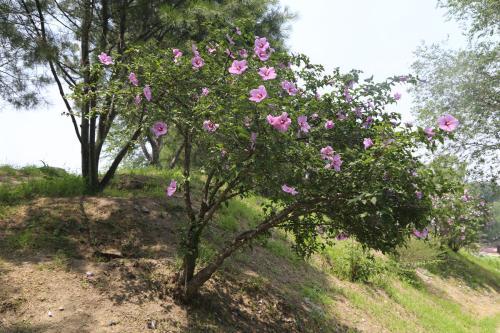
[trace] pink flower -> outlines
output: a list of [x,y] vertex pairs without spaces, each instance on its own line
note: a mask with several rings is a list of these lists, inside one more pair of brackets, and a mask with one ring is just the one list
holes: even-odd
[[235,27],[235,32],[237,35],[241,35],[242,33],[240,29],[238,28],[240,27]]
[[107,55],[107,54],[103,52],[98,56],[98,60],[102,63],[100,64],[107,65],[111,65],[113,64],[113,60],[112,60],[111,56]]
[[423,193],[420,191],[416,191],[415,194],[417,198],[417,199],[421,200],[423,197]]
[[373,146],[374,144],[371,138],[364,138],[363,143],[365,149],[367,149]]
[[144,89],[143,90],[144,95],[147,101],[151,101],[152,97],[152,94],[151,89],[149,85],[145,85]]
[[262,38],[256,38],[255,41],[254,47],[257,49],[267,50],[270,46],[270,45],[266,38],[264,37],[260,37]]
[[291,120],[286,112],[283,112],[280,116],[276,116],[268,115],[267,118],[268,123],[280,132],[284,132],[287,131],[291,123]]
[[286,193],[288,193],[292,195],[297,195],[298,193],[294,187],[291,187],[285,184],[283,185],[282,186],[282,191]]
[[334,128],[334,124],[335,125],[333,121],[331,120],[327,120],[325,123],[325,129],[330,129]]
[[136,95],[134,98],[134,102],[136,106],[137,104],[137,106],[141,103],[142,99],[141,95],[137,94],[139,95]]
[[333,148],[331,146],[328,146],[321,148],[320,152],[322,159],[327,160],[331,160],[333,157],[335,152]]
[[413,234],[418,238],[426,238],[428,235],[428,229],[426,228],[421,231],[419,231],[415,229],[413,230]]
[[168,129],[167,124],[163,122],[160,121],[155,123],[154,124],[152,128],[152,132],[156,135],[154,136],[159,137],[166,134]]
[[201,91],[202,96],[206,96],[208,95],[210,91],[209,88],[205,87],[203,88],[202,89],[202,93]]
[[438,119],[439,128],[447,132],[451,132],[455,130],[459,124],[459,122],[456,118],[449,114],[445,114]]
[[260,102],[267,97],[267,93],[266,88],[262,85],[261,85],[256,89],[254,89],[250,90],[250,96],[249,100],[255,102]]
[[329,158],[330,163],[325,166],[326,169],[332,169],[332,168],[336,171],[340,171],[340,168],[343,162],[341,159],[341,156],[338,154],[336,154]]
[[267,61],[269,59],[270,55],[269,51],[264,49],[259,49],[255,48],[254,51],[258,58],[262,61]]
[[298,90],[295,85],[291,82],[287,81],[283,81],[282,83],[281,81],[281,86],[289,95],[293,96],[297,94]]
[[465,240],[465,235],[461,235],[460,238],[460,240]]
[[318,92],[316,92],[315,95],[316,100],[321,100],[321,94]]
[[203,58],[198,55],[197,55],[192,58],[191,62],[193,69],[199,69],[204,66],[205,62],[204,62]]
[[128,77],[129,81],[132,85],[137,86],[139,85],[139,82],[135,73],[133,72],[131,72]]
[[170,184],[169,185],[166,190],[166,194],[169,198],[170,197],[176,192],[177,186],[177,182],[175,180],[171,180]]
[[298,122],[300,130],[301,131],[305,133],[308,133],[311,128],[307,121],[307,116],[302,115],[304,116],[298,116]]
[[394,96],[393,96],[396,101],[400,100],[402,96],[402,94],[398,92],[394,93]]
[[230,68],[228,69],[229,73],[236,75],[240,75],[241,74],[248,68],[246,60],[240,60],[242,61],[236,60],[234,60]]
[[239,56],[242,58],[246,58],[248,57],[248,53],[246,49],[240,49],[238,52]]
[[311,119],[313,120],[315,120],[319,117],[318,113],[314,113],[311,115]]
[[174,57],[174,62],[177,63],[179,59],[183,54],[179,49],[175,48],[172,50]]
[[259,69],[259,74],[263,80],[270,80],[275,79],[277,75],[275,70],[274,67],[263,67]]
[[214,123],[210,120],[205,120],[203,123],[203,129],[204,129],[208,132],[212,133],[216,131],[219,127],[219,124]]
[[429,139],[433,137],[435,134],[434,130],[432,129],[434,128],[428,127],[424,129],[424,132]]
[[211,54],[215,53],[216,52],[216,48],[211,46],[212,45],[207,45],[206,48],[208,53]]

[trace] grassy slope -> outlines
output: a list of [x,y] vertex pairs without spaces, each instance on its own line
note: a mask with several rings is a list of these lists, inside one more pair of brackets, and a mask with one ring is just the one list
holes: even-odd
[[[163,188],[169,179],[176,176],[175,172],[137,170],[125,177],[120,177],[102,197],[80,199],[77,177],[34,168],[19,170],[3,167],[0,171],[0,177],[5,185],[0,185],[0,285],[6,287],[0,289],[0,332],[48,332],[65,331],[134,332],[144,329],[146,320],[155,317],[162,331],[185,332],[347,332],[496,332],[500,327],[499,295],[500,287],[500,259],[478,257],[465,252],[455,253],[443,252],[431,244],[414,241],[395,258],[375,254],[370,261],[353,241],[343,241],[306,261],[301,260],[290,249],[290,236],[277,231],[268,239],[263,239],[231,258],[204,291],[200,301],[188,309],[173,302],[164,286],[178,265],[175,235],[183,228],[182,199],[178,197],[168,201],[164,199]],[[217,216],[217,224],[207,230],[201,252],[201,262],[208,261],[223,241],[243,227],[255,224],[259,217],[259,198],[236,199]],[[64,321],[45,316],[48,304],[55,306],[68,296],[62,288],[82,295],[78,300],[72,299],[71,304],[84,311],[86,316],[73,320],[71,307],[64,311]],[[111,260],[95,255],[97,249],[102,250],[108,248],[118,250],[125,257]],[[96,272],[96,279],[89,281],[81,276],[87,269]],[[116,327],[106,325],[111,313],[120,319]],[[65,199],[36,199],[37,196],[63,196],[75,196]],[[51,287],[56,279],[64,288]]]

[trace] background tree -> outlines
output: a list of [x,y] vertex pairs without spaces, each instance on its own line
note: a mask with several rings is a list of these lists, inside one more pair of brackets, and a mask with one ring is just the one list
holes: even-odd
[[421,81],[413,90],[415,101],[414,111],[419,121],[425,125],[432,123],[442,113],[452,113],[460,120],[462,125],[456,141],[447,146],[467,161],[473,177],[479,178],[490,177],[496,178],[499,172],[500,158],[500,100],[498,96],[498,89],[500,82],[498,59],[500,48],[498,44],[498,35],[500,24],[500,5],[498,1],[482,0],[451,0],[440,2],[440,6],[448,9],[449,15],[464,22],[469,40],[469,47],[459,50],[450,50],[443,44],[423,45],[416,50],[417,59],[412,66]]
[[[101,0],[0,0],[0,38],[2,45],[0,53],[0,95],[16,107],[31,107],[42,101],[41,88],[48,83],[55,82],[81,146],[81,170],[89,191],[102,190],[113,176],[121,161],[143,132],[141,118],[135,119],[132,131],[127,131],[128,135],[113,157],[103,177],[99,178],[100,156],[113,123],[120,115],[113,95],[98,101],[96,89],[99,78],[90,72],[90,66],[96,62],[99,54],[104,53],[121,56],[128,45],[154,40],[159,43],[169,39],[186,38],[191,32],[202,38],[207,22],[214,16],[223,16],[230,21],[230,14],[238,14],[251,8],[261,15],[260,20],[277,34],[289,15],[275,7],[276,1],[249,1],[237,6],[238,1],[211,1],[121,0],[117,1]],[[76,103],[72,102],[71,95],[77,86],[82,89],[85,96]],[[124,72],[111,72],[113,78],[125,80]],[[192,29],[195,22],[199,24],[197,29]],[[170,20],[176,12],[178,19]],[[184,18],[180,19],[180,12]]]

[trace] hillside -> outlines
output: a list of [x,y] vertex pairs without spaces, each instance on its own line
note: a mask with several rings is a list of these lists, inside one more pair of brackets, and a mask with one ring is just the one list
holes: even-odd
[[[440,250],[433,242],[413,241],[396,256],[365,252],[352,240],[339,241],[311,258],[303,260],[293,253],[290,236],[280,232],[273,233],[270,238],[260,240],[228,260],[192,306],[177,304],[170,296],[171,279],[179,264],[177,235],[184,225],[182,202],[179,194],[168,200],[164,197],[165,183],[173,171],[136,170],[121,173],[109,189],[99,196],[81,196],[79,178],[51,168],[27,168],[19,170],[2,166],[0,176],[0,332],[337,332],[500,332],[500,260],[498,256],[482,257],[463,251],[456,253]],[[255,222],[260,214],[258,196],[245,199],[235,199],[216,218],[217,224],[208,229],[202,248],[202,260],[207,260],[222,243],[223,237]]]

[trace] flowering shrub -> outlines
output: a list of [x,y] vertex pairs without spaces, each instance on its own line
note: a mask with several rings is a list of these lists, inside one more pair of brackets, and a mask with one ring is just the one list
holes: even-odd
[[[343,75],[337,70],[328,75],[324,74],[322,66],[314,65],[303,55],[292,56],[275,50],[266,38],[244,33],[234,35],[229,39],[216,37],[227,34],[217,32],[204,43],[187,48],[161,49],[152,44],[132,49],[123,55],[125,61],[107,59],[112,64],[96,68],[108,88],[106,92],[123,110],[121,116],[136,119],[140,126],[151,126],[156,135],[170,135],[172,128],[183,140],[183,178],[172,180],[167,190],[167,196],[182,195],[188,220],[183,241],[183,264],[179,279],[179,289],[186,300],[192,297],[229,255],[256,237],[275,227],[280,227],[294,234],[298,253],[308,255],[321,248],[324,239],[332,239],[340,235],[350,235],[364,245],[387,252],[405,240],[412,230],[425,227],[431,207],[429,198],[433,189],[423,176],[414,172],[421,164],[412,154],[419,144],[435,145],[421,129],[414,131],[409,126],[399,126],[399,114],[385,112],[385,106],[402,97],[391,95],[391,87],[406,82],[408,77],[394,77],[383,83],[375,83],[370,79],[360,82],[358,70]],[[197,270],[199,243],[203,231],[213,220],[218,209],[234,197],[253,193],[267,196],[261,223],[229,240],[208,265]],[[195,165],[205,181],[201,191],[193,191],[192,176]],[[113,80],[109,71],[135,73],[128,82]],[[436,139],[449,134],[444,130],[436,130]],[[447,129],[455,124],[447,120]]]
[[[458,251],[460,248],[470,246],[477,242],[482,235],[486,225],[491,218],[490,205],[483,199],[470,193],[468,189],[464,187],[464,174],[465,166],[462,164],[462,170],[455,165],[457,161],[451,158],[443,156],[436,159],[423,169],[419,170],[419,173],[428,173],[425,177],[432,186],[436,187],[432,195],[429,196],[432,206],[432,210],[429,216],[430,222],[428,226],[420,230],[414,230],[413,233],[415,237],[423,239],[430,237],[436,237],[441,244],[447,246],[454,251]],[[446,131],[449,129],[442,129]]]

